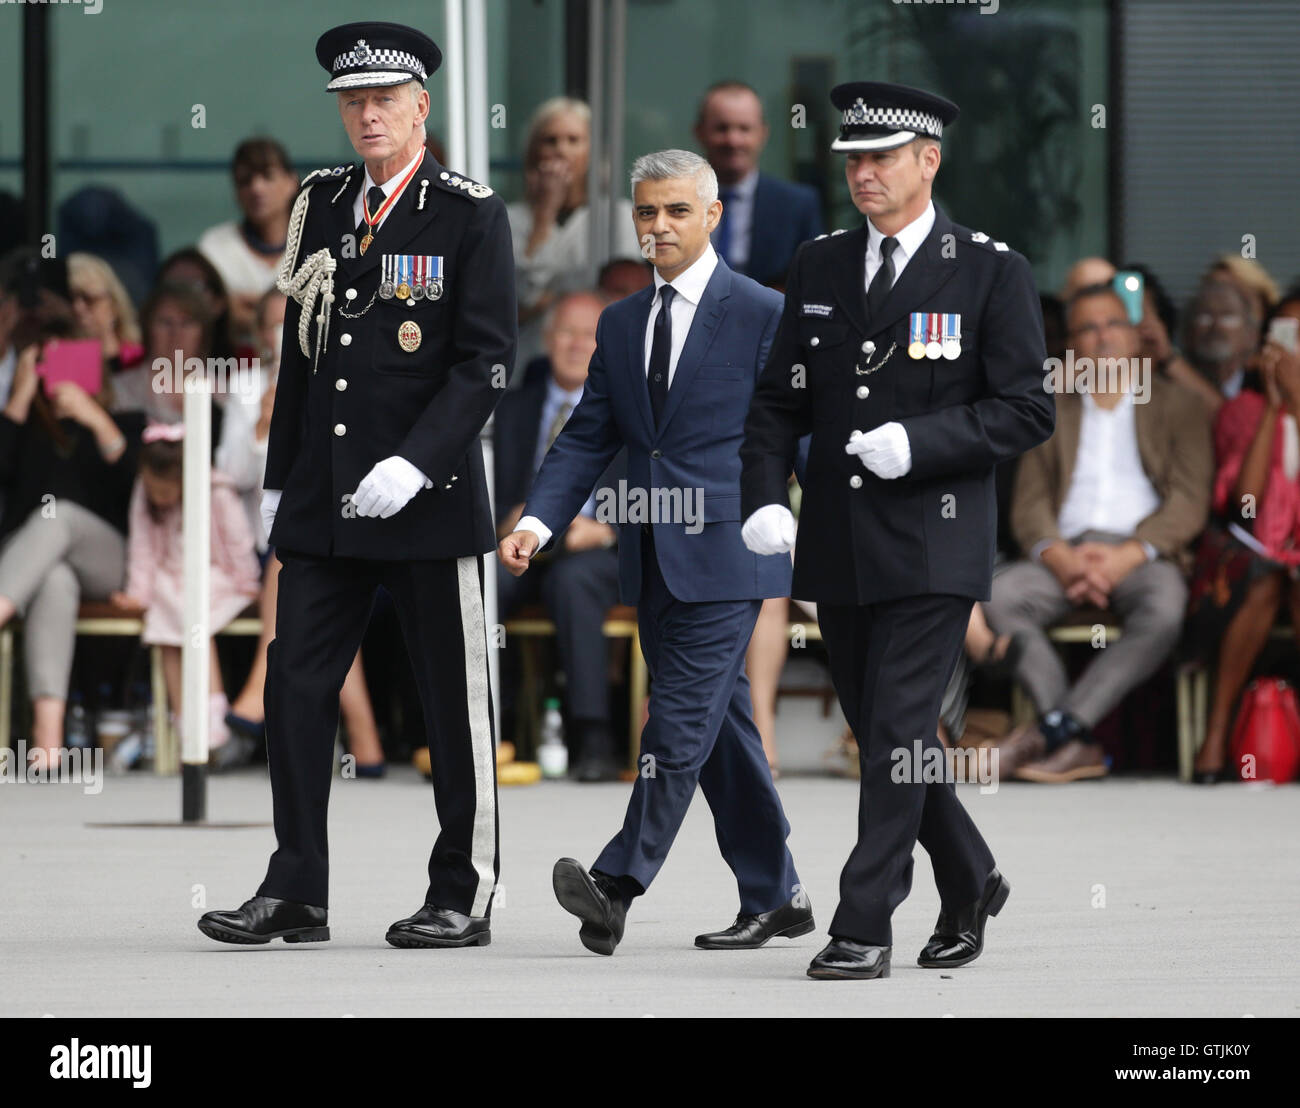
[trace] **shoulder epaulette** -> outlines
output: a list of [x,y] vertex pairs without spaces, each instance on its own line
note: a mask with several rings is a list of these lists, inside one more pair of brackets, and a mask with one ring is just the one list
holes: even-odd
[[437,176],[437,183],[448,192],[471,197],[477,200],[493,195],[493,189],[462,175],[453,173],[444,169]]

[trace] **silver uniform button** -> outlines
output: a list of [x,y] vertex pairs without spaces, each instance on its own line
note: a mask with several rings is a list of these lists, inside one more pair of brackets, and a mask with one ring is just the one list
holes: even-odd
[[335,425],[333,430],[335,435],[341,437],[346,434],[346,428],[344,424],[340,423]]
[[340,344],[344,346],[350,345],[352,341],[352,336],[348,333],[344,333],[340,335]]
[[862,385],[857,388],[856,395],[858,399],[866,399],[868,396],[870,391],[868,386]]
[[869,356],[875,353],[876,346],[873,341],[868,340],[863,342],[861,350]]
[[852,488],[857,489],[861,487],[863,483],[861,476],[856,474],[850,477],[850,484]]
[[819,345],[820,339],[816,336],[812,336],[809,341],[811,346],[815,346]]
[[335,384],[336,390],[341,392],[346,390],[348,383],[346,379],[340,379],[342,378],[336,380]]
[[352,300],[356,298],[358,292],[353,288],[349,288],[345,291],[345,295],[348,300]]
[[440,179],[446,181],[449,177],[449,173],[445,170],[440,173]]

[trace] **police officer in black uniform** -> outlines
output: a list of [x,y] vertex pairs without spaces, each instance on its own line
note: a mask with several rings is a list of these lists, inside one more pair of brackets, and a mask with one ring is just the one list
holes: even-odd
[[844,117],[834,149],[847,152],[846,176],[855,206],[867,217],[862,226],[803,244],[789,273],[783,319],[749,410],[743,449],[742,510],[745,542],[759,554],[795,547],[786,489],[800,435],[812,434],[798,530],[792,596],[815,601],[837,693],[860,747],[861,785],[858,840],[842,872],[839,906],[830,928],[831,941],[807,969],[812,978],[875,978],[890,973],[892,912],[909,892],[916,841],[929,852],[943,908],[918,964],[939,969],[966,964],[981,953],[986,916],[998,913],[1010,890],[989,849],[960,803],[951,781],[932,781],[916,751],[934,753],[941,697],[963,641],[973,602],[989,598],[996,529],[994,467],[1046,440],[1054,429],[1054,404],[1043,385],[1044,341],[1038,297],[1026,259],[1002,243],[954,224],[930,200],[944,126],[956,119],[958,107],[941,97],[899,85],[863,82],[836,86],[830,97]]
[[267,649],[266,728],[277,847],[257,894],[236,911],[207,913],[198,927],[215,940],[240,943],[328,940],[326,814],[341,687],[363,635],[379,584],[395,598],[423,706],[440,831],[429,860],[426,900],[416,915],[393,924],[385,937],[396,947],[485,945],[490,941],[489,912],[499,867],[494,744],[483,607],[483,555],[496,541],[478,436],[509,378],[517,337],[512,246],[504,205],[490,188],[443,168],[424,148],[429,99],[423,83],[440,65],[441,51],[425,34],[391,23],[341,25],[321,36],[315,50],[361,164],[310,174],[296,201],[278,283],[290,298],[264,477],[263,511],[280,562],[276,636]]

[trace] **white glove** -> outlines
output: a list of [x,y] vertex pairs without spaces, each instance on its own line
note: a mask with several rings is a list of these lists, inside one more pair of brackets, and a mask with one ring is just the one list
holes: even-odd
[[779,504],[769,504],[755,511],[742,525],[742,541],[749,550],[760,555],[771,555],[789,552],[795,546],[795,520],[789,509]]
[[389,518],[403,508],[421,488],[432,488],[432,481],[404,457],[394,455],[376,464],[360,483],[352,498],[356,514],[363,517]]
[[260,502],[260,511],[266,534],[270,535],[278,509],[282,490],[263,490]]
[[848,454],[856,454],[867,469],[881,478],[892,479],[906,474],[911,468],[912,462],[909,440],[905,428],[899,422],[888,422],[866,433],[854,430],[845,449]]

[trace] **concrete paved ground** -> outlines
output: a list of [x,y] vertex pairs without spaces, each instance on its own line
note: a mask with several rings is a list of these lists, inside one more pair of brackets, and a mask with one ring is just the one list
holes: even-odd
[[[331,811],[333,941],[306,946],[229,947],[210,942],[195,929],[200,895],[209,907],[235,907],[255,889],[274,841],[269,826],[239,829],[97,828],[87,824],[174,819],[179,815],[179,781],[138,774],[108,781],[100,795],[85,795],[78,785],[0,784],[0,1016],[233,1015],[409,1016],[438,1015],[989,1015],[1294,1016],[1300,1013],[1300,961],[1295,957],[1300,915],[1300,789],[1194,788],[1163,780],[1118,780],[1054,788],[1012,784],[985,796],[974,785],[960,788],[1014,889],[1007,906],[990,924],[986,952],[974,965],[945,975],[913,965],[939,907],[928,862],[918,849],[913,894],[895,915],[895,972],[888,981],[824,983],[803,976],[834,910],[838,875],[855,827],[856,789],[850,781],[786,776],[779,785],[793,829],[791,846],[820,923],[817,933],[752,952],[710,953],[693,949],[694,934],[730,923],[737,905],[734,886],[716,851],[708,809],[698,798],[659,881],[634,908],[623,945],[611,959],[589,954],[578,945],[575,922],[556,906],[550,888],[550,865],[563,854],[589,862],[620,823],[628,787],[552,783],[502,790],[503,898],[494,914],[492,946],[464,951],[396,951],[382,941],[387,924],[419,907],[434,823],[431,789],[413,771],[401,767],[383,782],[336,780]],[[210,782],[210,818],[270,822],[270,799],[264,771],[248,771]]]

